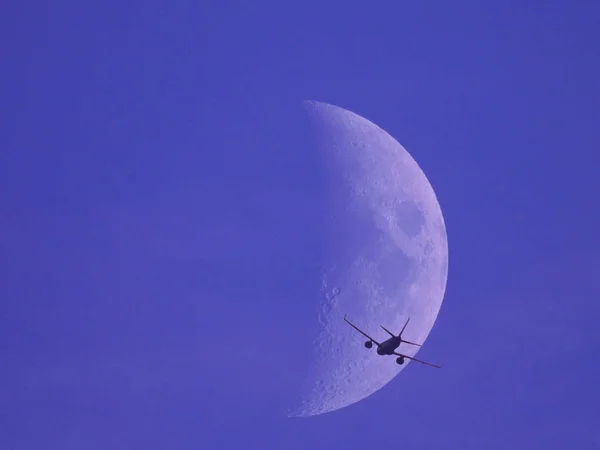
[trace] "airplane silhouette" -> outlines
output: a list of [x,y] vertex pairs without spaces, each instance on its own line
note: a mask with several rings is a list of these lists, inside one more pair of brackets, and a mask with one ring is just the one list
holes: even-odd
[[412,360],[427,365],[438,368],[442,367],[396,352],[396,350],[402,342],[412,345],[421,346],[421,344],[418,344],[402,339],[402,335],[410,319],[410,316],[398,336],[396,336],[384,327],[380,325],[391,337],[381,343],[372,338],[353,324],[347,319],[345,313],[344,319],[347,323],[364,336],[370,340],[365,342],[365,347],[369,349],[373,346],[373,342],[377,345],[377,355],[394,355],[398,356],[396,362],[401,365],[404,364],[405,359]]

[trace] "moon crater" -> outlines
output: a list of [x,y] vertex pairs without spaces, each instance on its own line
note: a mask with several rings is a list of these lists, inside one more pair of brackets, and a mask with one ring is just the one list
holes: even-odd
[[414,201],[401,201],[393,208],[395,223],[409,238],[414,238],[420,234],[425,224],[425,218],[422,210]]

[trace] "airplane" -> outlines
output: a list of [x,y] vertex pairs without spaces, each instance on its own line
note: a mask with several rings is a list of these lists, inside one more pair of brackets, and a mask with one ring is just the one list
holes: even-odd
[[442,367],[434,364],[433,364],[396,352],[396,350],[402,342],[412,345],[421,346],[421,344],[418,344],[402,339],[402,335],[411,318],[409,317],[398,336],[396,336],[384,327],[380,325],[391,337],[381,343],[372,338],[353,324],[347,319],[345,313],[344,319],[347,323],[369,340],[364,343],[365,347],[369,349],[373,346],[374,342],[377,346],[377,355],[397,355],[396,363],[400,365],[404,364],[406,358],[423,364],[438,368]]

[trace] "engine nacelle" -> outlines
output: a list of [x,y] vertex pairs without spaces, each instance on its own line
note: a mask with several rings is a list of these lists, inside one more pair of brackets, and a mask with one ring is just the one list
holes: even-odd
[[399,356],[396,360],[397,364],[401,365],[404,364],[405,359],[404,358],[404,357]]
[[368,341],[364,343],[365,347],[369,349],[372,348],[373,343],[371,342],[373,341]]

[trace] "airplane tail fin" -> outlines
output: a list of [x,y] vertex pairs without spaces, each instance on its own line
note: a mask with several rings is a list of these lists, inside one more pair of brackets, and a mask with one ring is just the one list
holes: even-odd
[[398,336],[400,339],[402,336],[402,335],[406,328],[410,320],[410,318],[409,316],[404,326],[400,332]]
[[401,342],[407,343],[408,344],[417,346],[421,346],[421,344],[414,343],[406,340],[402,339],[402,335],[406,328],[410,320],[410,317],[409,317],[406,322],[404,326],[397,337],[400,338]]
[[410,317],[409,317],[401,331],[398,336],[395,335],[387,329],[382,325],[380,325],[382,329],[386,331],[391,337],[399,338],[401,342],[407,343],[408,344],[417,346],[421,346],[421,344],[414,343],[406,340],[402,339],[402,335],[406,328],[410,320]]

